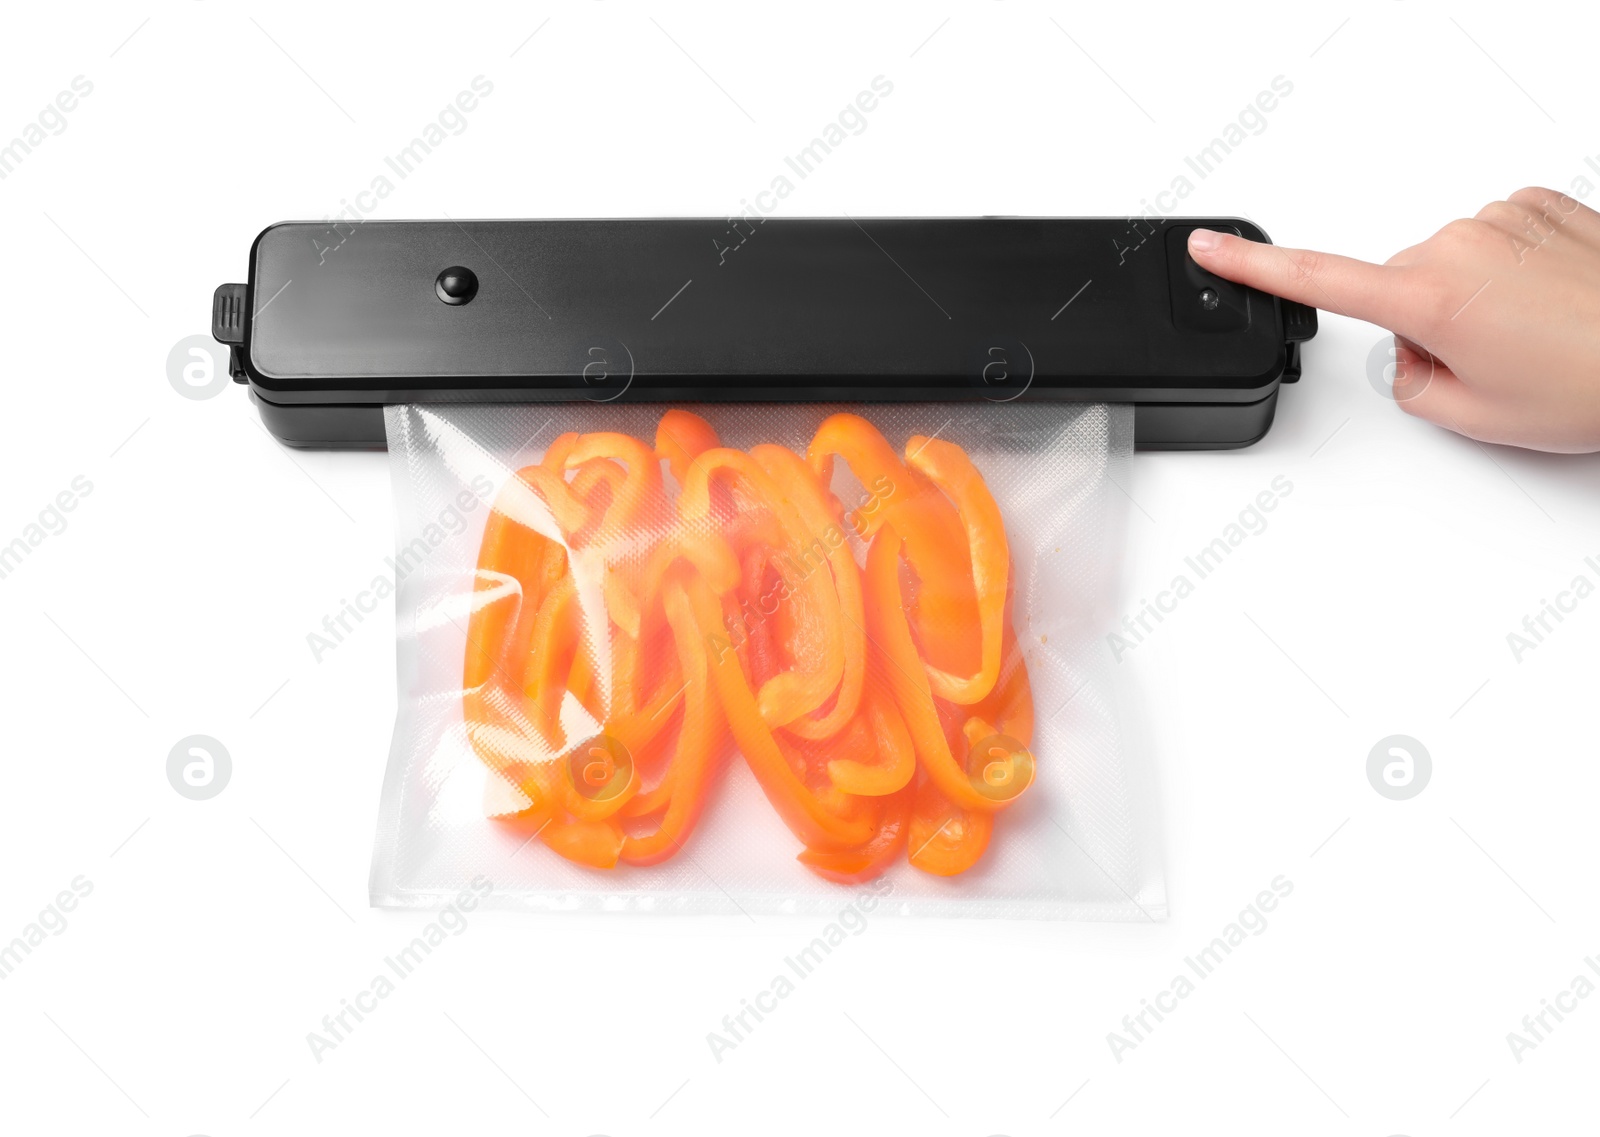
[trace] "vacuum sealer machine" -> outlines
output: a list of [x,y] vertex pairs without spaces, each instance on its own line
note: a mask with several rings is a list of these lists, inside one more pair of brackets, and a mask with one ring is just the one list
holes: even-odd
[[1300,344],[1316,334],[1315,310],[1222,279],[1199,268],[1186,251],[1187,233],[1200,226],[1267,241],[1257,225],[1231,218],[927,218],[741,219],[290,222],[270,226],[253,242],[246,283],[221,285],[214,295],[212,334],[230,349],[233,379],[248,385],[267,428],[288,446],[328,448],[382,448],[384,405],[403,403],[1012,400],[1120,402],[1134,404],[1136,446],[1151,449],[1236,449],[1261,439],[1272,423],[1280,386],[1300,376]]

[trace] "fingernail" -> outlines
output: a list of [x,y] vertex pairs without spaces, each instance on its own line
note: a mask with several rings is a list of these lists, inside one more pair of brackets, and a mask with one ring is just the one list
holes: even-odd
[[1206,229],[1200,228],[1192,231],[1189,236],[1188,241],[1189,247],[1192,252],[1206,253],[1215,251],[1220,247],[1222,240],[1222,234]]

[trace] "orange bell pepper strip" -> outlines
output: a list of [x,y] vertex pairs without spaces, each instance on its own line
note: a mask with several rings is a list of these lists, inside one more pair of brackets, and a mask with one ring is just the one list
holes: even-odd
[[505,686],[508,691],[521,691],[529,664],[531,644],[539,612],[553,590],[570,575],[567,549],[556,541],[546,540],[545,549],[536,580],[525,590],[522,609],[502,650],[493,680]]
[[964,809],[950,802],[931,780],[925,780],[916,788],[909,824],[908,846],[910,863],[922,871],[941,876],[954,876],[971,868],[987,849],[992,835],[994,820],[994,813]]
[[869,548],[866,570],[869,628],[872,640],[885,659],[884,673],[912,738],[918,762],[938,791],[954,805],[970,811],[993,812],[1011,803],[990,797],[973,784],[966,770],[952,753],[929,682],[928,674],[919,657],[903,607],[899,570],[902,542],[892,523],[881,528]]
[[708,672],[706,640],[699,627],[682,584],[675,580],[666,584],[662,601],[671,630],[684,680],[684,712],[668,774],[671,787],[670,798],[654,834],[626,837],[619,856],[629,864],[646,865],[658,863],[676,852],[695,824],[703,808],[721,730],[720,714]]
[[930,664],[928,670],[934,694],[960,704],[976,703],[989,693],[998,677],[1010,565],[1009,547],[1000,511],[982,476],[962,448],[944,440],[916,435],[907,442],[907,461],[954,501],[965,531],[979,620],[981,659],[977,672],[969,676],[956,676]]
[[611,733],[632,751],[641,769],[655,773],[653,786],[641,790],[620,812],[622,817],[645,817],[660,812],[671,798],[671,781],[665,755],[671,751],[667,743],[675,735],[685,687],[675,642],[660,605],[650,611],[640,638],[636,640],[617,630],[614,641],[615,687]]
[[[480,689],[495,678],[502,667],[508,643],[525,601],[537,608],[540,597],[534,594],[540,588],[538,565],[543,556],[543,548],[535,544],[526,557],[532,564],[490,568],[484,562],[488,556],[482,557],[475,577],[471,613],[466,631],[466,646],[463,670],[463,686],[469,693]],[[535,541],[541,543],[546,540],[541,536],[533,533]]]
[[524,819],[536,818],[541,822],[550,820],[558,809],[557,796],[550,785],[549,772],[550,747],[534,731],[520,708],[521,699],[497,685],[491,685],[474,699],[475,713],[467,716],[465,724],[470,743],[484,765],[524,796],[529,804],[515,815]]
[[909,784],[916,770],[914,745],[898,707],[891,696],[876,683],[870,683],[860,711],[853,724],[869,741],[868,753],[861,757],[841,753],[827,761],[827,772],[833,784],[846,793],[864,796],[883,796],[895,794]]
[[995,686],[981,702],[962,708],[971,717],[978,718],[1027,745],[1031,744],[1034,725],[1034,706],[1027,666],[1007,615],[1002,643],[1002,661]]
[[857,531],[864,539],[872,537],[889,516],[891,503],[900,504],[910,490],[902,461],[877,428],[859,415],[840,413],[831,416],[820,425],[807,451],[806,460],[821,485],[831,484],[835,458],[843,458],[862,485],[879,492],[883,499],[871,510],[864,507],[858,512]]
[[752,641],[759,641],[763,665],[750,671],[758,686],[780,668],[771,621],[781,610],[789,586],[782,577],[780,564],[778,585],[769,588],[767,582],[779,550],[786,544],[781,526],[770,510],[763,507],[752,507],[733,513],[720,525],[723,537],[734,551],[739,569],[739,578],[732,595],[737,611],[730,614],[725,627],[727,642],[743,656],[750,656]]
[[[760,711],[736,651],[714,649],[708,653],[708,667],[729,728],[744,757],[772,805],[793,833],[806,845],[815,849],[844,849],[864,844],[874,832],[870,820],[858,817],[842,817],[830,807],[834,804],[812,789],[801,775],[805,762],[787,753]],[[692,577],[685,585],[700,634],[709,645],[712,635],[723,630],[723,613],[716,594],[701,580]]]
[[[636,754],[642,760],[670,720],[668,713],[690,687],[682,672],[682,615],[667,603],[675,586],[667,584],[668,594],[660,601],[665,609],[664,620],[673,642],[671,662],[661,668],[661,678],[652,692],[647,689],[644,641],[618,629],[612,638],[613,676],[609,714],[593,716],[606,719],[600,738],[567,756],[567,776],[558,783],[564,808],[579,820],[599,820],[624,810],[629,817],[651,812],[669,801],[683,778],[676,773],[686,762],[674,761],[668,775],[637,811],[626,809],[642,789]],[[661,563],[674,568],[681,561],[686,569],[705,565],[731,573],[731,554],[725,551],[726,565],[700,547],[672,552],[674,546],[665,543],[656,547]],[[580,649],[566,688],[577,697],[579,681],[592,672],[581,666],[592,654]],[[536,652],[536,658],[547,656],[559,673],[562,644],[554,642]],[[604,777],[580,779],[579,771],[591,771],[604,766]],[[673,813],[663,824],[670,829],[681,824],[683,818]],[[552,687],[551,700],[561,698],[559,689]],[[539,677],[543,682],[554,683],[551,673]],[[645,631],[654,636],[655,621]],[[652,614],[658,598],[651,596]],[[648,692],[648,698],[641,704],[640,695]],[[586,756],[596,760],[585,766]],[[651,576],[658,591],[662,585]],[[696,645],[703,656],[705,645]]]
[[[682,682],[676,655],[661,650],[661,638],[655,625],[662,621],[652,618],[638,638],[619,630],[614,631],[612,642],[612,688],[607,730],[634,751],[643,747],[658,730],[664,716],[676,703],[681,692]],[[658,674],[650,675],[651,667],[659,659]]]
[[638,589],[639,564],[633,559],[618,560],[635,544],[670,517],[662,487],[660,462],[648,445],[617,431],[560,435],[547,452],[539,468],[566,488],[565,474],[573,473],[568,493],[589,510],[586,524],[562,530],[568,544],[577,549],[594,549],[603,572],[602,581],[606,606],[626,632],[638,635],[637,608],[628,603],[628,592]]
[[[468,624],[463,686],[469,689],[482,687],[505,663],[504,656],[512,630],[521,616],[536,612],[548,588],[566,571],[565,552],[547,536],[527,524],[529,480],[522,470],[499,491],[486,523],[474,580],[473,610]],[[576,505],[567,494],[557,497],[560,506]],[[567,520],[574,520],[579,514],[567,513]]]
[[598,821],[588,821],[569,819],[552,821],[540,831],[539,836],[543,843],[568,860],[594,868],[609,869],[616,867],[626,836],[615,818]]
[[818,717],[802,716],[784,724],[793,734],[808,738],[829,738],[854,716],[860,701],[866,665],[865,623],[860,572],[845,533],[830,507],[829,496],[801,458],[784,446],[756,445],[749,454],[768,473],[793,506],[807,542],[798,553],[801,571],[813,575],[828,575],[835,591],[842,620],[843,667],[833,707]]
[[463,676],[463,713],[469,741],[484,764],[521,790],[546,819],[555,804],[544,783],[530,777],[533,764],[546,756],[546,746],[531,743],[534,736],[522,711],[521,689],[527,661],[527,642],[543,599],[567,571],[566,551],[544,534],[522,522],[531,507],[528,480],[521,471],[498,494],[485,526],[474,580],[473,609],[467,628]]
[[[802,674],[826,650],[825,645],[833,634],[814,590],[794,587],[793,558],[782,554],[786,541],[776,546],[757,541],[746,546],[741,556],[742,576],[735,595],[746,617],[747,647],[750,677],[757,690],[769,689],[773,680]],[[831,697],[818,686],[812,692],[824,706]],[[808,717],[801,713],[784,725],[793,726]],[[769,720],[775,725],[781,716],[773,714]]]
[[614,490],[610,504],[592,539],[595,543],[615,540],[648,521],[652,512],[659,511],[664,516],[660,462],[651,447],[628,435],[617,432],[593,432],[578,435],[565,454],[562,462],[563,470],[574,471],[593,459],[614,459],[626,466],[626,474]]
[[646,701],[632,708],[608,728],[613,736],[629,747],[641,769],[652,774],[654,784],[647,789],[643,786],[621,811],[621,816],[633,818],[656,815],[670,802],[673,787],[672,768],[669,758],[673,748],[670,744],[679,732],[686,684],[682,678],[675,645],[669,640],[665,648],[651,649],[664,657],[659,684]]
[[[578,498],[560,472],[550,470],[541,465],[532,465],[521,468],[502,488],[496,499],[494,510],[504,513],[512,522],[540,532],[552,522],[560,535],[565,536],[581,529],[591,521],[589,509]],[[551,538],[557,534],[547,533]]]
[[[620,810],[620,816],[628,819],[644,818],[656,815],[666,808],[671,802],[674,790],[673,768],[669,765],[655,785],[647,789],[643,788]],[[666,732],[657,735],[658,740],[663,739]]]
[[[615,684],[618,716],[609,729],[613,735],[636,751],[648,746],[663,730],[670,719],[670,712],[682,699],[688,685],[681,670],[679,636],[669,617],[666,622],[673,641],[669,663],[655,692],[640,706],[636,694],[645,688],[641,681],[643,642],[619,630],[618,675]],[[696,571],[719,595],[730,591],[738,582],[738,567],[731,550],[720,537],[712,536],[693,539],[679,528],[653,549],[644,572],[646,588],[642,599],[627,595],[625,602],[636,610],[644,606],[653,617],[664,604],[663,592],[670,574],[676,571]],[[672,798],[675,778],[670,767],[657,785],[641,792],[622,812],[629,817],[647,816],[666,808]]]
[[557,774],[552,778],[561,806],[576,819],[582,821],[600,821],[618,814],[639,789],[641,777],[630,752],[612,737],[604,733],[572,749],[561,759]]
[[[663,621],[669,634],[665,665],[654,689],[641,703],[640,695],[650,691],[644,679],[646,647],[644,636],[632,637],[619,628],[616,634],[616,671],[613,721],[608,728],[612,735],[637,752],[648,745],[665,729],[687,686],[675,646],[677,635],[665,617],[663,591],[674,572],[696,572],[718,595],[730,591],[738,582],[738,566],[728,545],[717,536],[692,538],[679,528],[655,546],[645,566],[643,597],[626,593],[619,602],[637,613],[642,632],[648,634]],[[626,816],[641,816],[659,811],[670,801],[672,788],[670,775],[624,810]],[[651,653],[663,650],[651,641]]]
[[535,727],[554,746],[561,745],[564,735],[561,720],[562,703],[575,656],[579,648],[580,625],[575,582],[571,576],[562,578],[546,597],[537,614],[530,639],[528,669],[523,681],[523,693],[527,701],[529,715]]
[[613,574],[608,574],[605,583],[606,602],[612,620],[624,631],[637,638],[643,613],[658,604],[662,584],[671,565],[681,559],[689,562],[704,575],[715,591],[721,594],[732,590],[739,583],[740,569],[732,549],[724,539],[716,534],[694,532],[680,525],[654,545],[640,575],[640,594],[636,595],[630,583]]
[[958,709],[967,715],[961,729],[967,746],[966,770],[981,793],[1001,799],[1014,798],[1029,787],[1035,776],[1035,757],[1029,748],[1034,728],[1034,704],[1026,665],[1007,616],[1002,646],[1003,659],[995,686],[980,703]]
[[566,469],[566,460],[580,436],[577,432],[565,432],[557,437],[546,450],[539,464],[552,472],[561,473]]
[[1035,758],[1025,743],[1002,733],[984,719],[975,716],[968,719],[964,727],[968,755],[966,765],[974,785],[1001,802],[1012,800],[1026,790],[1035,778]]
[[569,693],[580,703],[593,719],[603,720],[607,712],[603,703],[603,693],[595,669],[595,658],[592,652],[579,650],[575,654],[566,685]]
[[[638,790],[636,773],[609,793],[588,797],[562,776],[551,776],[562,764],[552,750],[564,735],[559,716],[568,689],[592,712],[598,710],[591,654],[580,649],[576,592],[562,541],[584,544],[584,536],[605,528],[614,535],[646,509],[652,487],[659,485],[659,465],[646,448],[623,435],[561,435],[540,465],[520,469],[497,496],[480,551],[480,570],[474,589],[507,593],[477,605],[468,637],[463,706],[469,737],[483,762],[520,789],[547,823],[540,835],[565,856],[600,866],[614,864],[623,834],[613,825],[599,824]],[[643,744],[651,739],[648,727],[631,732]],[[627,470],[604,454],[612,451],[629,465]],[[569,468],[575,473],[570,486],[564,477]],[[670,702],[672,687],[658,693]]]
[[855,514],[858,530],[865,539],[876,535],[883,525],[893,523],[905,543],[905,556],[917,580],[909,605],[910,618],[930,665],[946,670],[964,668],[977,662],[979,617],[967,552],[968,541],[956,508],[920,470],[907,467],[875,426],[859,416],[841,412],[822,422],[808,449],[807,461],[824,485],[831,481],[834,456],[843,458],[862,485],[880,496],[870,511],[865,505]]
[[877,878],[906,850],[914,789],[908,785],[886,798],[873,836],[859,848],[845,850],[824,850],[806,849],[797,856],[798,860],[824,879],[841,884],[859,884]]
[[620,495],[627,480],[627,473],[620,464],[608,458],[592,458],[577,465],[575,473],[570,483],[572,494],[589,510],[590,522],[567,536],[568,542],[575,548],[582,547],[592,539],[601,522]]
[[721,445],[717,432],[704,418],[685,410],[674,408],[664,413],[658,424],[655,439],[655,453],[667,462],[670,470],[681,487],[685,480],[688,468],[700,454]]
[[[823,705],[838,689],[845,667],[843,615],[831,580],[821,580],[822,574],[812,573],[793,583],[819,621],[820,632],[793,669],[781,672],[762,682],[758,700],[763,719],[775,726],[785,725]],[[768,507],[777,519],[784,536],[784,553],[797,554],[808,542],[800,513],[781,487],[752,457],[736,449],[716,448],[702,452],[688,470],[679,498],[679,510],[690,525],[710,515],[712,479],[728,475],[754,500]]]

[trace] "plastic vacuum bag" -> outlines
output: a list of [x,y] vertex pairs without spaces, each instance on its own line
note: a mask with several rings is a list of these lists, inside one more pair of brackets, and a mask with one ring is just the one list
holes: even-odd
[[1132,453],[1132,409],[1102,404],[987,403],[937,404],[391,406],[385,413],[397,512],[398,714],[382,799],[370,887],[375,906],[436,907],[479,878],[490,882],[484,905],[542,910],[829,913],[853,887],[869,882],[879,910],[908,914],[1090,919],[1160,919],[1166,905],[1140,782],[1125,752],[1099,631],[1110,624],[1126,501],[1115,474]]

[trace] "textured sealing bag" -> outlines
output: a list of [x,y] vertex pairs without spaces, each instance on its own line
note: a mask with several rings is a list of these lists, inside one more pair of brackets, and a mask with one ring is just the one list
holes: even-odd
[[1132,410],[1118,405],[1012,404],[396,406],[385,411],[397,510],[398,717],[383,792],[370,889],[375,906],[435,907],[481,876],[488,906],[546,910],[834,913],[853,886],[870,881],[880,910],[905,914],[1094,919],[1159,919],[1166,904],[1141,788],[1125,753],[1100,630],[1111,624],[1125,505],[1115,474],[1132,452]]

